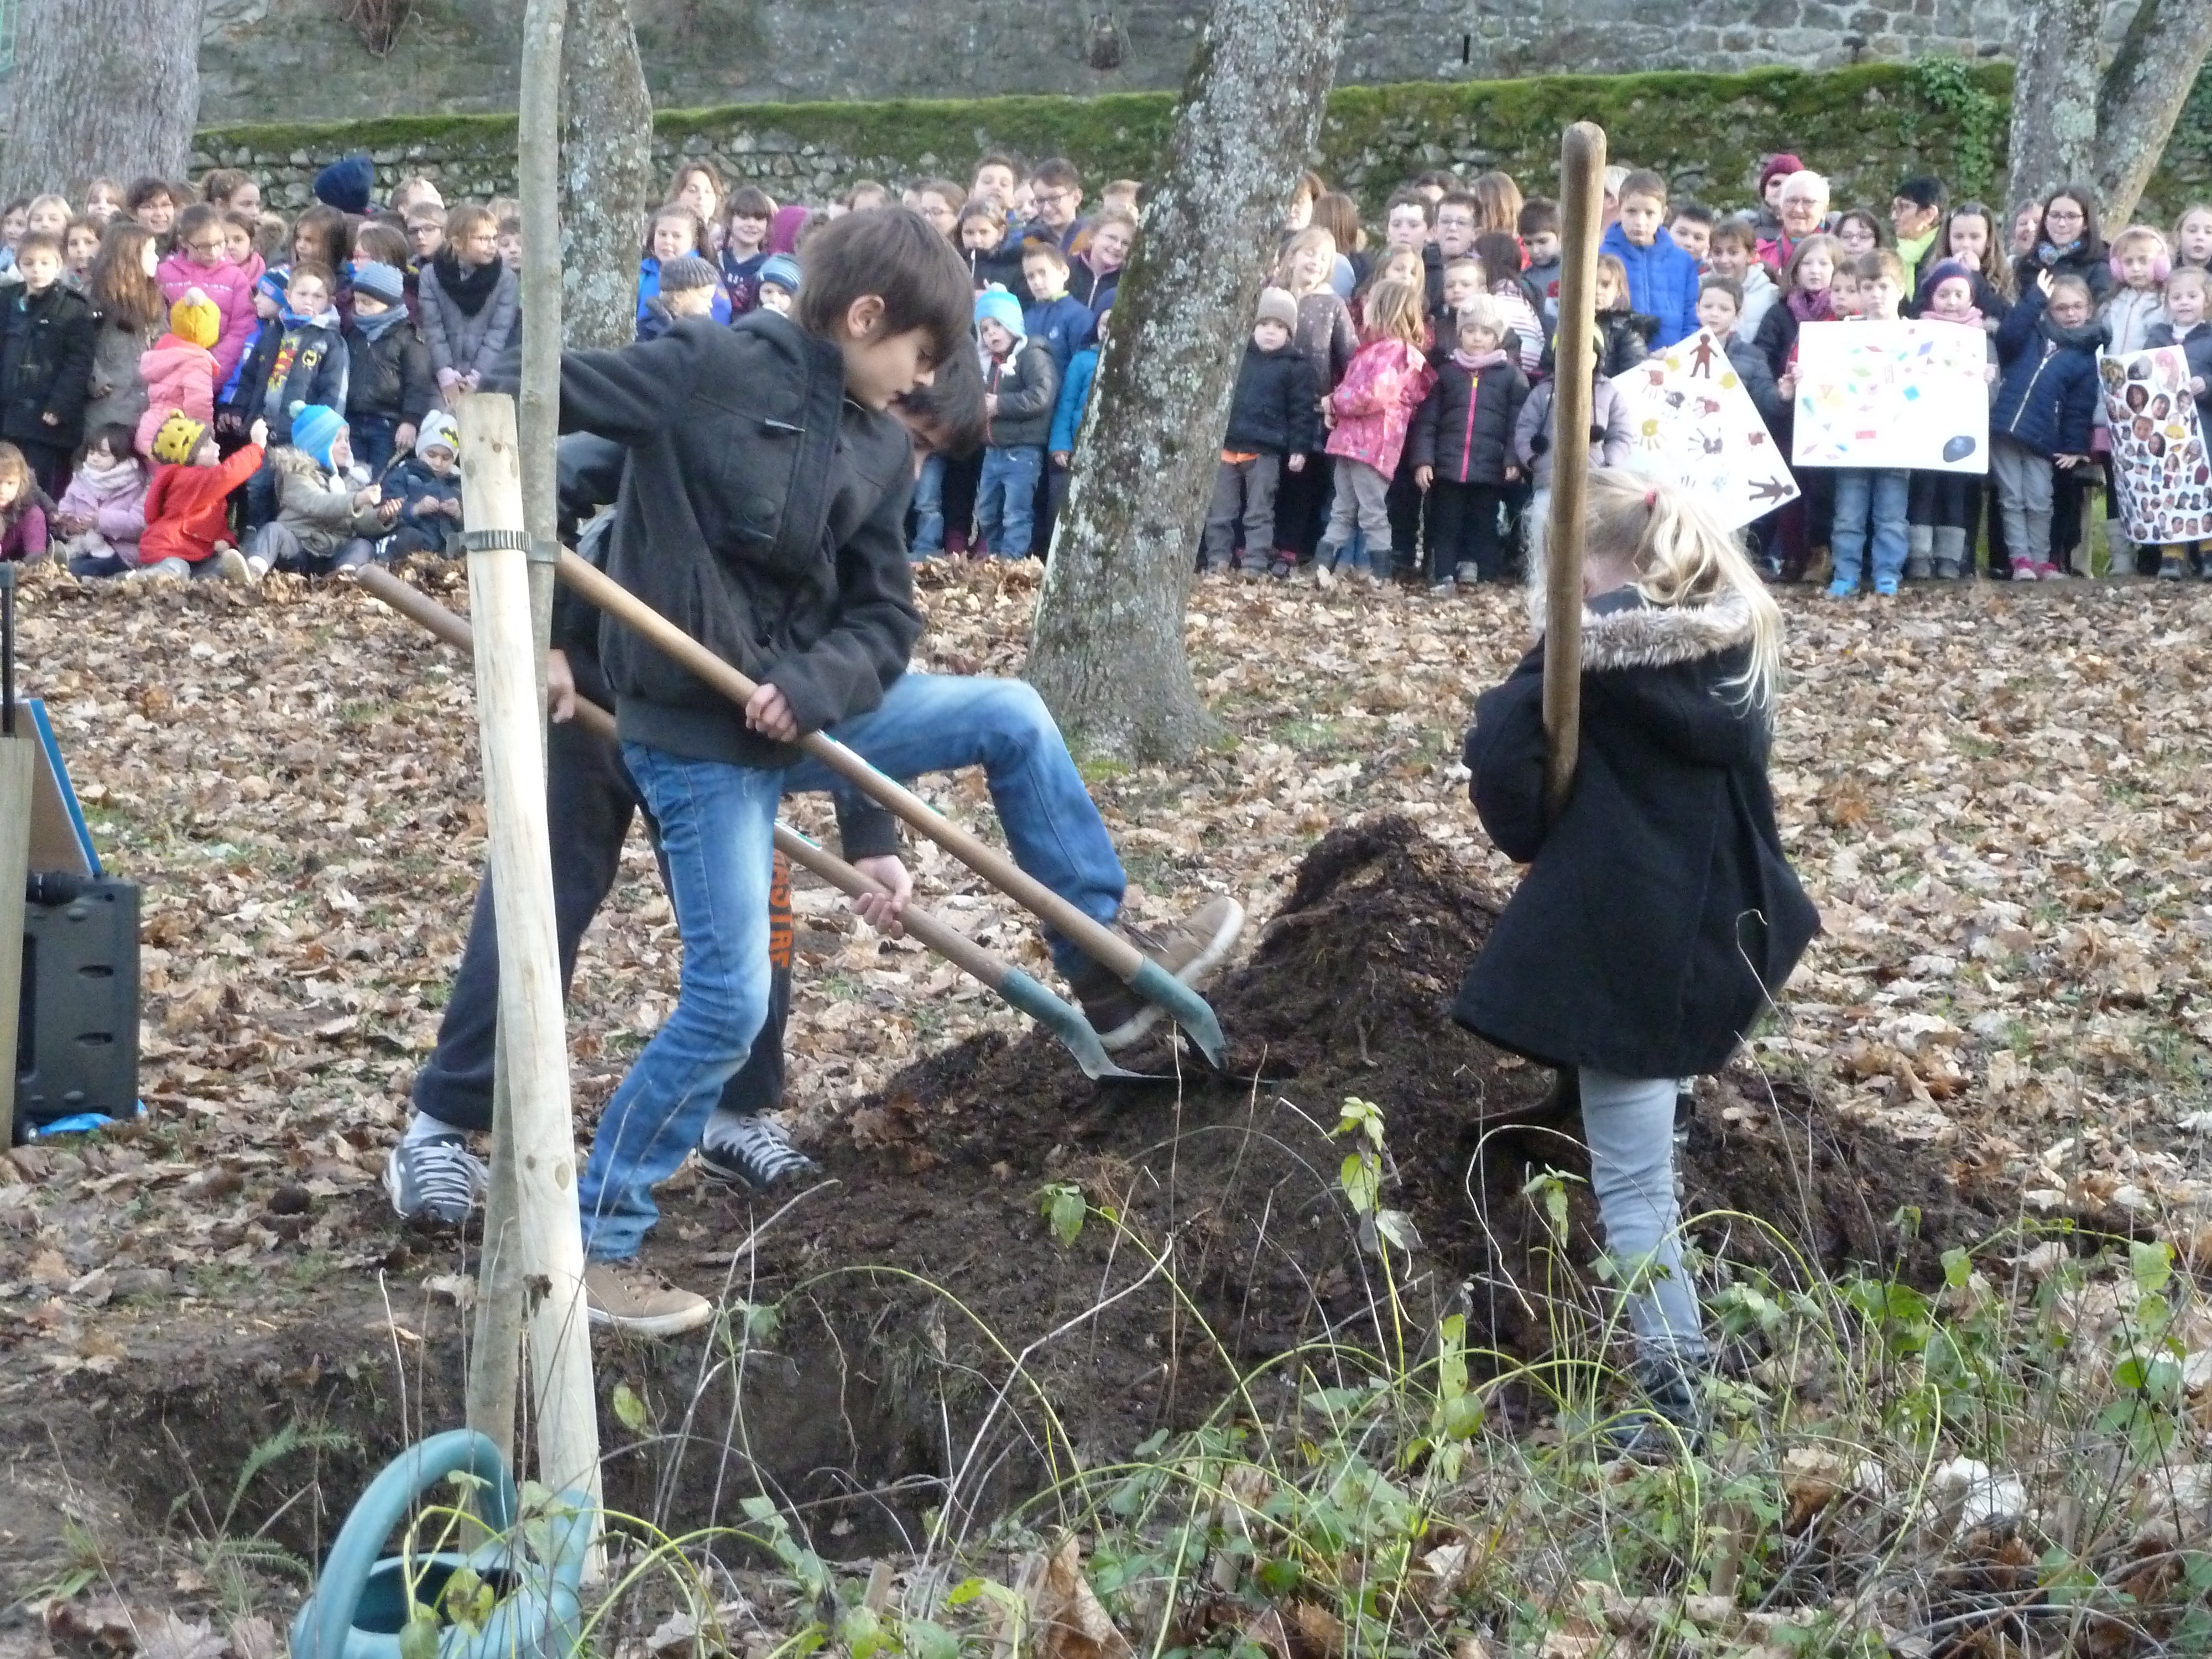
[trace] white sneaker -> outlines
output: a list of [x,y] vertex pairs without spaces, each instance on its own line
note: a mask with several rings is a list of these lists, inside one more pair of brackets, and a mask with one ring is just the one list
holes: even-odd
[[589,1262],[583,1275],[591,1324],[652,1336],[673,1336],[698,1328],[710,1322],[715,1308],[707,1298],[669,1285],[634,1261]]
[[245,585],[257,579],[246,556],[234,546],[225,546],[217,556],[220,571],[225,581]]

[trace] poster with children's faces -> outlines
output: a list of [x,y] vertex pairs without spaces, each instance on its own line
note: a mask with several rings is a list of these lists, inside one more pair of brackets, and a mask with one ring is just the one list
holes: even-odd
[[1984,473],[1988,470],[1988,393],[1986,337],[1979,328],[1939,321],[1825,321],[1803,324],[1797,344],[1793,462],[1804,466]]
[[2212,465],[2191,386],[2191,373],[2180,347],[2165,347],[2099,359],[2109,428],[2114,484],[2127,537],[2138,544],[2168,545],[2212,538]]
[[1626,403],[1631,435],[1631,467],[1685,488],[1705,501],[1731,528],[1741,527],[1796,497],[1799,490],[1749,394],[1729,362],[1723,346],[1702,330],[1617,377],[1613,384]]

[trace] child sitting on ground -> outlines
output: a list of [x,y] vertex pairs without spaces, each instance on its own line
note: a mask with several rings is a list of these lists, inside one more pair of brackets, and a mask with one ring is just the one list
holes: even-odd
[[1317,388],[1309,361],[1293,344],[1298,304],[1287,291],[1270,286],[1261,295],[1252,335],[1243,355],[1217,471],[1200,550],[1201,572],[1213,575],[1231,568],[1236,532],[1240,520],[1245,533],[1242,568],[1253,576],[1265,569],[1273,550],[1277,486],[1282,472],[1303,472],[1308,454],[1320,447]]
[[378,549],[378,556],[386,562],[395,562],[410,553],[423,552],[444,557],[458,546],[463,516],[458,465],[458,432],[451,415],[434,410],[426,416],[414,441],[412,455],[398,460],[382,478],[383,502],[399,504],[390,534]]
[[1026,338],[1020,306],[1010,292],[994,288],[975,297],[975,329],[981,349],[987,420],[984,456],[975,503],[977,538],[981,547],[1001,559],[1028,557],[1034,522],[1034,503],[1060,386],[1060,372],[1048,349]]
[[1478,295],[1458,313],[1455,349],[1443,362],[1411,427],[1409,450],[1416,486],[1428,497],[1426,563],[1432,592],[1504,578],[1508,560],[1501,526],[1507,503],[1507,488],[1522,476],[1511,446],[1529,384],[1504,345],[1510,326],[1504,307],[1494,295]]
[[148,392],[148,407],[137,423],[136,436],[138,453],[150,453],[155,434],[169,414],[180,412],[204,426],[213,422],[217,364],[211,348],[216,343],[219,314],[214,304],[192,291],[178,299],[170,307],[170,331],[139,357],[139,375]]
[[134,448],[131,428],[112,423],[95,430],[57,511],[55,526],[63,538],[58,550],[71,574],[81,579],[111,578],[137,569],[146,523],[144,508],[149,483]]
[[276,451],[270,459],[276,481],[277,516],[261,530],[247,563],[256,578],[273,568],[303,575],[334,575],[373,561],[375,544],[398,516],[398,502],[384,502],[380,487],[356,481],[343,418],[331,408],[311,405],[296,411],[292,422],[292,446]]
[[1543,642],[1480,700],[1463,750],[1476,812],[1501,853],[1528,868],[1459,989],[1454,1019],[1498,1047],[1559,1069],[1577,1091],[1606,1248],[1633,1333],[1644,1407],[1613,1431],[1615,1454],[1672,1456],[1681,1436],[1695,1446],[1706,1413],[1698,1392],[1710,1352],[1685,1254],[1672,1165],[1678,1080],[1721,1069],[1781,991],[1820,921],[1785,859],[1766,774],[1784,620],[1735,537],[1680,487],[1608,470],[1591,474],[1583,588],[1581,750],[1572,790],[1556,811],[1547,800]]
[[700,316],[718,317],[718,310],[727,308],[727,300],[714,265],[701,256],[684,253],[664,262],[658,271],[658,292],[646,301],[646,314],[638,324],[636,337],[640,342],[659,337],[681,318]]
[[144,501],[145,532],[140,544],[140,569],[149,576],[208,578],[219,576],[243,583],[255,574],[232,539],[228,497],[259,471],[264,459],[266,422],[255,419],[245,444],[227,459],[222,458],[216,436],[206,426],[179,414],[165,420],[150,448],[155,469]]
[[52,501],[40,487],[24,453],[12,443],[0,442],[0,561],[14,563],[27,563],[45,557],[50,550]]
[[2002,372],[1990,416],[1991,468],[2014,580],[2057,580],[2063,574],[2051,559],[2054,476],[2088,462],[2099,391],[2096,355],[2105,338],[2104,325],[2092,319],[2088,283],[2075,275],[2055,276],[2046,270],[2021,296],[1995,337]]
[[[1390,575],[1391,526],[1385,496],[1402,455],[1413,416],[1435,381],[1435,372],[1424,356],[1426,331],[1420,280],[1386,278],[1370,289],[1366,297],[1364,341],[1340,385],[1325,401],[1322,412],[1330,429],[1326,452],[1335,459],[1334,506],[1316,557],[1316,581],[1325,589],[1334,586],[1336,565],[1357,532],[1366,539],[1370,582],[1380,587]],[[1269,574],[1286,579],[1291,569],[1279,556]]]
[[[2165,318],[2149,329],[2145,343],[2148,348],[2179,346],[2183,349],[2191,377],[2188,388],[2196,403],[2200,432],[2212,432],[2212,320],[2208,320],[2208,311],[2212,311],[2212,275],[2202,267],[2183,266],[2170,272],[2164,287]],[[2212,580],[2212,537],[2160,547],[2158,575],[2161,580],[2178,580],[2185,575],[2193,550],[2198,576]]]

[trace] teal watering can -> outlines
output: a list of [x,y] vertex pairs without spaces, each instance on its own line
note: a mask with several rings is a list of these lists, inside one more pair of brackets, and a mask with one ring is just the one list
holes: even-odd
[[481,1630],[441,1622],[437,1659],[569,1659],[579,1637],[580,1583],[592,1535],[592,1501],[578,1493],[564,1494],[550,1514],[517,1531],[518,1497],[513,1477],[493,1442],[479,1432],[463,1430],[436,1435],[410,1449],[382,1470],[354,1507],[327,1558],[318,1587],[293,1622],[290,1648],[293,1659],[398,1659],[409,1613],[406,1559],[377,1554],[416,1502],[456,1471],[477,1477],[476,1508],[495,1539],[469,1553],[446,1553],[414,1556],[416,1604],[436,1611],[447,1583],[465,1567],[491,1586],[497,1598]]

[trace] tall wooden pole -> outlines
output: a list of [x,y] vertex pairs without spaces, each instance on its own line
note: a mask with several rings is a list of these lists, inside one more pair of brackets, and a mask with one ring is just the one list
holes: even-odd
[[1582,592],[1595,343],[1594,292],[1607,147],[1606,133],[1592,123],[1577,123],[1566,129],[1562,143],[1561,215],[1562,251],[1553,402],[1553,483],[1548,533],[1543,713],[1547,746],[1547,796],[1553,815],[1563,807],[1572,782],[1578,755]]
[[36,736],[19,731],[14,676],[15,599],[19,566],[0,566],[0,1154],[11,1145],[14,1134],[25,916],[38,742]]
[[[531,561],[528,577],[532,651],[541,711],[555,583],[549,555],[556,550],[556,459],[562,313],[558,191],[560,81],[567,0],[527,0],[524,20],[519,142],[524,231],[521,307],[523,328],[520,422],[521,483],[520,526],[541,556]],[[520,1369],[521,1283],[516,1254],[518,1207],[505,1028],[502,1024],[495,1053],[492,1147],[477,1307],[465,1402],[468,1425],[485,1434],[512,1458]]]
[[459,401],[460,434],[477,708],[500,963],[500,1009],[517,1208],[512,1228],[515,1256],[525,1279],[539,1480],[550,1488],[599,1493],[599,1449],[577,1188],[579,1170],[572,1117],[546,809],[541,654],[532,636],[514,403],[504,395],[480,394]]

